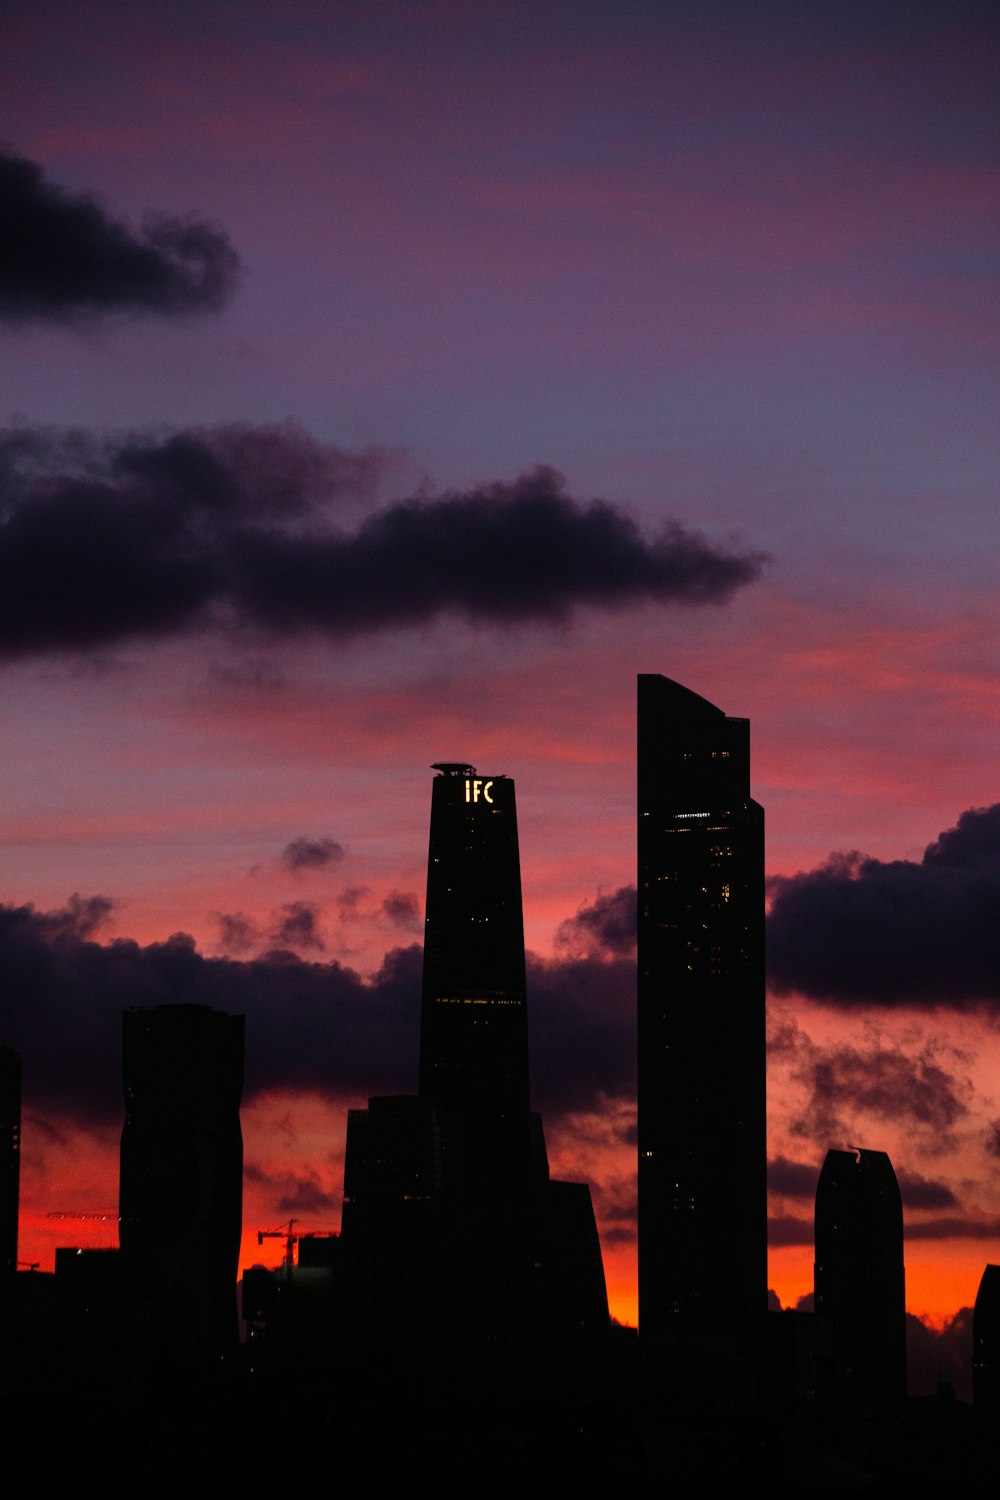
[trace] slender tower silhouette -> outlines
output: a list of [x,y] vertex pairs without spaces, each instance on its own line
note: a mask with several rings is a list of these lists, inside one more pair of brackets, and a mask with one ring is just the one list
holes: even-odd
[[828,1151],[818,1180],[815,1208],[815,1313],[829,1324],[829,1354],[817,1371],[818,1393],[825,1402],[850,1414],[869,1414],[900,1403],[906,1396],[905,1291],[902,1206],[898,1183],[887,1153],[853,1149]]
[[529,1079],[525,963],[519,855],[514,784],[507,776],[478,777],[473,766],[438,762],[432,787],[421,1017],[420,1094],[462,1117],[465,1140],[465,1170],[467,1189],[504,1193],[526,1184],[528,1172]]
[[1000,1411],[1000,1266],[988,1263],[984,1269],[978,1290],[973,1314],[973,1401],[979,1412],[995,1420]]
[[10,1047],[0,1046],[0,1372],[4,1369],[11,1331],[11,1320],[18,1250],[19,1189],[21,1111],[21,1064],[19,1055]]
[[[418,1097],[371,1098],[367,1109],[349,1112],[342,1235],[359,1286],[359,1360],[370,1386],[388,1406],[403,1392],[416,1402],[494,1405],[593,1389],[595,1368],[608,1326],[606,1289],[593,1210],[587,1185],[550,1181],[541,1119],[530,1111],[524,939],[514,783],[504,776],[482,776],[463,762],[440,762],[434,767],[429,848]],[[415,1388],[408,1372],[424,1370],[427,1385]]]
[[236,1288],[242,1221],[242,1140],[239,1115],[244,1063],[244,1018],[187,1004],[130,1010],[123,1015],[123,1081],[126,1110],[121,1142],[120,1201],[120,1241],[123,1252],[147,1255],[153,1275],[160,1277],[170,1315],[164,1326],[165,1338],[192,1356],[209,1355],[234,1343],[237,1335]]
[[638,1074],[640,1331],[645,1349],[714,1347],[736,1357],[753,1350],[766,1307],[765,1003],[764,995],[763,810],[750,796],[749,722],[728,716],[706,699],[662,675],[638,676]]

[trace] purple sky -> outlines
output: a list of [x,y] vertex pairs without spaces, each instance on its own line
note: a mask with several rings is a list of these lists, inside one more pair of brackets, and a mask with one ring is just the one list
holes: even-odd
[[[56,909],[75,891],[116,901],[108,934],[150,943],[182,928],[217,956],[234,912],[249,920],[244,959],[291,932],[303,957],[374,972],[388,949],[417,937],[423,884],[430,761],[461,758],[517,777],[529,943],[547,957],[561,921],[633,879],[633,676],[660,670],[753,722],[755,794],[768,810],[770,872],[814,870],[835,850],[912,863],[964,811],[998,802],[997,747],[998,20],[993,6],[548,0],[399,3],[34,3],[5,6],[2,91],[6,150],[140,234],[144,215],[190,215],[225,232],[242,269],[214,300],[170,288],[142,306],[38,305],[0,321],[0,414],[9,426],[45,426],[31,505],[59,491],[71,467],[62,431],[81,429],[73,480],[111,484],[108,453],[158,454],[170,431],[277,428],[276,466],[304,453],[319,477],[299,513],[269,512],[284,551],[345,538],[364,628],[334,625],[260,522],[254,573],[232,524],[212,530],[212,577],[198,611],[175,620],[168,588],[160,621],[73,634],[92,600],[71,598],[53,640],[65,579],[30,548],[6,567],[26,602],[8,607],[0,901]],[[776,1001],[771,1154],[812,1166],[850,1131],[912,1172],[951,1182],[962,1221],[949,1241],[908,1246],[912,1308],[942,1315],[973,1298],[980,1266],[1000,1253],[988,1230],[1000,1164],[988,1134],[1000,1108],[995,1010],[943,994],[860,1008],[854,993],[802,999],[791,978]],[[399,616],[418,562],[359,564],[377,511],[422,496],[421,527],[514,499],[517,478],[543,464],[564,474],[569,533],[549,560],[531,529],[463,535],[462,594],[435,574],[423,612]],[[598,497],[635,522],[650,569],[668,517],[701,534],[703,557],[768,553],[769,560],[707,601],[583,577],[587,504]],[[627,1258],[628,1166],[622,1096],[609,1093],[605,1137],[598,1116],[558,1116],[565,1169],[590,1173]],[[519,599],[566,565],[561,618],[479,607],[497,574]],[[912,1121],[912,1078],[934,1058],[955,1110]],[[816,1113],[815,1070],[822,1049],[844,1048],[840,1113]],[[302,1128],[294,1152],[335,1199],[338,1150]],[[54,1160],[27,1139],[26,1200],[42,1213],[56,1190]],[[807,1289],[811,1252],[778,1250],[771,1275],[786,1301]],[[282,852],[297,838],[339,843],[343,857],[292,869]],[[65,526],[41,538],[90,570],[102,567]],[[201,507],[173,558],[188,561],[215,523]],[[857,1069],[896,1078],[896,1092],[861,1087]],[[782,1223],[810,1213],[794,1196],[773,1205]],[[137,606],[153,606],[160,577],[142,574]],[[253,1212],[280,1218],[262,1190]]]

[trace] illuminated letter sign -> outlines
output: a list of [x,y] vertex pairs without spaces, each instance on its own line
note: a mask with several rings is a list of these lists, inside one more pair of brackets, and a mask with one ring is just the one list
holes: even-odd
[[493,804],[493,799],[490,793],[493,783],[492,779],[488,780],[465,778],[465,802],[477,803],[481,795],[488,804]]

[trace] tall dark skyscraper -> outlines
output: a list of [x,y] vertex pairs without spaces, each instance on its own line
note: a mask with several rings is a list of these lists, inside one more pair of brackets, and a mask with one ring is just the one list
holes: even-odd
[[20,1166],[21,1096],[21,1064],[19,1055],[11,1048],[0,1045],[0,1371],[4,1370],[10,1339],[11,1316],[17,1264]]
[[[596,1352],[608,1328],[606,1289],[588,1187],[550,1181],[541,1120],[530,1111],[524,938],[514,783],[506,777],[480,775],[466,763],[441,762],[433,784],[429,849],[418,1097],[371,1099],[367,1110],[350,1112],[346,1152],[343,1238],[359,1289],[361,1369],[389,1402],[404,1388],[430,1404],[504,1405],[525,1398],[550,1400],[592,1387]],[[414,1367],[428,1378],[419,1390],[412,1383]]]
[[521,886],[514,784],[508,777],[478,777],[473,766],[439,762],[432,786],[421,1019],[420,1094],[462,1117],[465,1140],[465,1171],[468,1185],[480,1183],[491,1192],[527,1176],[529,1097],[526,986]]
[[750,794],[749,722],[728,716],[706,699],[662,675],[638,676],[638,1074],[640,1331],[646,1349],[704,1346],[707,1339],[736,1354],[751,1347],[766,1307],[765,981],[764,966],[764,816]]
[[983,1272],[975,1302],[973,1322],[973,1401],[979,1411],[995,1421],[1000,1411],[1000,1265],[987,1264]]
[[19,1055],[9,1047],[0,1047],[0,1274],[13,1276],[17,1264],[21,1112],[21,1065]]
[[818,1374],[818,1393],[826,1402],[853,1414],[867,1414],[904,1401],[906,1389],[905,1282],[903,1252],[903,1218],[900,1191],[890,1159],[884,1151],[828,1150],[818,1181],[815,1208],[815,1314],[829,1323],[829,1354]]
[[122,1252],[145,1255],[163,1287],[164,1331],[178,1345],[209,1354],[236,1341],[236,1286],[242,1223],[242,1140],[239,1114],[244,1068],[244,1019],[196,1005],[174,1005],[128,1011],[123,1016],[123,1077],[125,1116],[121,1142],[120,1203]]

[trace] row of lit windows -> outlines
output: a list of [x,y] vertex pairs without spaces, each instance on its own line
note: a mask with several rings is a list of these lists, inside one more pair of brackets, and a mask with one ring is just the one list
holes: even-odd
[[521,1006],[524,1002],[522,997],[460,997],[438,996],[434,998],[436,1004],[445,1005],[482,1005],[505,1006]]

